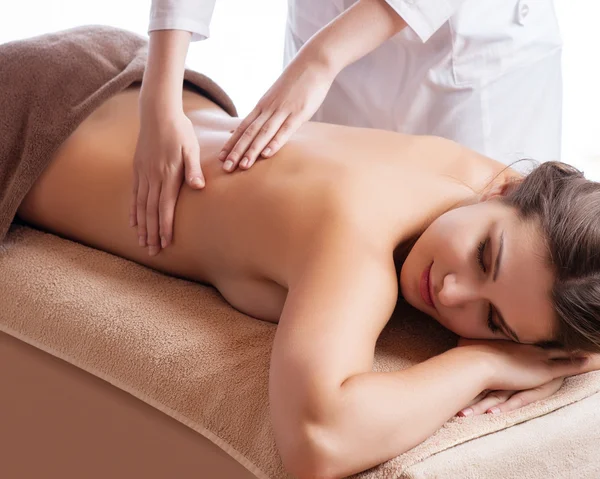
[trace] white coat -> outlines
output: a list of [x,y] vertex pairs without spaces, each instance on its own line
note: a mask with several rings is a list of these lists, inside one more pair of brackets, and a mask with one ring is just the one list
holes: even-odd
[[[552,0],[386,0],[409,26],[372,52],[343,70],[336,78],[323,104],[314,116],[314,120],[354,126],[378,128],[414,134],[432,134],[452,139],[481,153],[507,163],[526,157],[540,161],[555,160],[560,158],[562,97],[561,54],[562,44]],[[358,0],[289,0],[288,17],[285,45],[285,59],[288,63],[308,38]],[[206,38],[215,0],[152,0],[150,30],[172,28],[192,31],[194,40]]]

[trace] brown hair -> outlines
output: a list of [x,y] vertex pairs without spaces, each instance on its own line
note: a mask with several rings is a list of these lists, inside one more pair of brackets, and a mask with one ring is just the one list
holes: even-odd
[[569,165],[559,162],[548,162],[540,165],[511,188],[502,201],[515,209],[523,220],[538,221],[547,247],[549,263],[555,274],[555,281],[550,294],[559,323],[556,342],[566,349],[590,352],[600,352],[600,183],[586,179],[581,171]]

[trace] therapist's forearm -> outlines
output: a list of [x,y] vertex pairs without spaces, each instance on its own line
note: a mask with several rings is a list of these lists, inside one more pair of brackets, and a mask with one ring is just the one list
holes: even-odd
[[366,55],[404,28],[406,24],[402,18],[383,0],[359,0],[358,2],[316,33],[303,47],[297,56],[309,62],[317,62],[325,66],[333,76],[337,75],[343,68]]
[[152,102],[159,102],[161,107],[181,105],[185,62],[191,38],[191,32],[177,30],[157,30],[150,33],[149,50],[147,64],[143,80],[140,98],[142,106]]

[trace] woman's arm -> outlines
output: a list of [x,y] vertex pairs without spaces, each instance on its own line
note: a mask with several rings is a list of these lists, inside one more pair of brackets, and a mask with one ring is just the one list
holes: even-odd
[[338,242],[331,238],[318,244],[319,250],[312,252],[310,262],[299,278],[290,285],[290,291],[276,334],[272,356],[270,382],[270,403],[277,444],[286,467],[298,477],[340,477],[361,471],[392,458],[423,441],[486,387],[490,372],[486,362],[479,361],[475,349],[457,348],[407,370],[389,373],[372,373],[375,343],[396,304],[397,280],[391,254],[384,258],[356,239],[356,235],[337,233]]
[[390,258],[378,254],[354,232],[336,233],[325,241],[314,243],[302,274],[292,280],[273,346],[270,379],[270,406],[277,444],[286,468],[298,477],[338,478],[359,472],[399,455],[423,441],[484,390],[534,387],[566,374],[572,374],[575,367],[564,361],[550,367],[552,355],[540,348],[497,340],[498,351],[486,345],[474,344],[453,349],[405,370],[384,373],[372,372],[375,344],[396,303],[397,276]]
[[385,0],[360,0],[314,35],[303,47],[277,81],[240,125],[225,145],[221,154],[226,171],[234,171],[241,161],[241,168],[249,168],[261,154],[265,157],[270,157],[280,149],[303,122],[309,120],[322,103],[333,80],[342,69],[373,50],[407,25]]

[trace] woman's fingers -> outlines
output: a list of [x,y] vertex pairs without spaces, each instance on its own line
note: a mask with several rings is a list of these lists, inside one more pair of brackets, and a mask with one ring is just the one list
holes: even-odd
[[244,169],[250,168],[255,162],[264,150],[267,145],[284,126],[285,126],[290,114],[282,112],[275,112],[263,125],[260,129],[259,132],[246,151],[243,155],[239,166]]
[[485,397],[459,412],[457,416],[466,417],[485,413],[496,414],[504,413],[521,408],[533,402],[547,398],[556,392],[562,386],[564,379],[562,376],[551,381],[536,388],[520,391],[493,391],[487,394]]
[[149,186],[149,190],[146,213],[147,242],[149,249],[149,255],[153,256],[159,253],[160,249],[159,226],[159,216],[158,212],[159,206],[159,200],[161,192],[161,181],[154,181]]
[[459,416],[466,417],[473,415],[479,415],[491,410],[496,406],[505,402],[516,392],[514,391],[493,391],[489,393],[482,399],[469,407],[462,410],[458,413]]
[[558,378],[550,382],[537,388],[518,392],[513,395],[506,401],[497,406],[498,412],[504,413],[521,408],[531,403],[547,398],[556,392],[562,386],[563,378]]
[[139,246],[143,247],[147,246],[146,212],[146,208],[148,199],[149,185],[147,179],[143,176],[139,176],[138,189],[136,204],[137,230],[138,234],[138,240]]

